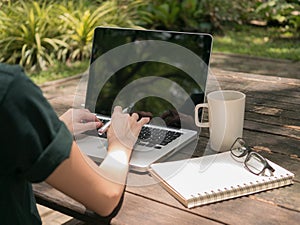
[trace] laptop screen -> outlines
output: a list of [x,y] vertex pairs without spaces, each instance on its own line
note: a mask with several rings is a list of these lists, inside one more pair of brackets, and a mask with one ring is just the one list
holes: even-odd
[[123,107],[132,107],[131,112],[136,112],[142,116],[150,116],[159,125],[177,128],[192,128],[196,129],[194,125],[194,105],[204,102],[204,95],[208,72],[208,67],[210,56],[212,41],[212,37],[207,34],[175,32],[167,31],[139,30],[119,28],[113,28],[97,27],[94,32],[89,78],[85,106],[91,111],[101,115],[110,117],[112,111],[115,105],[119,105]]

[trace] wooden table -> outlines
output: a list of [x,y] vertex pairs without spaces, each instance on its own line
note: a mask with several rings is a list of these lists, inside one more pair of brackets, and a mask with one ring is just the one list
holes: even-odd
[[[294,173],[295,177],[293,185],[256,194],[190,209],[184,207],[158,184],[148,185],[141,187],[127,186],[124,203],[117,217],[113,219],[112,224],[128,224],[132,225],[147,224],[230,224],[299,224],[300,218],[300,80],[266,76],[217,70],[213,70],[214,79],[210,79],[209,84],[219,83],[222,89],[230,89],[242,91],[247,95],[246,102],[246,109],[244,129],[244,138],[264,156]],[[83,221],[93,221],[93,214],[78,203],[44,183],[34,185],[35,195],[39,203],[69,215]],[[59,95],[49,100],[59,113],[70,106],[72,93],[64,94],[63,101],[59,101]],[[200,143],[193,156],[199,156],[203,153],[201,149],[202,143],[207,143],[207,132],[203,132],[199,140]],[[130,174],[134,179],[138,179],[142,182],[149,183],[154,182],[149,175]],[[180,157],[181,153],[177,153],[173,158]]]

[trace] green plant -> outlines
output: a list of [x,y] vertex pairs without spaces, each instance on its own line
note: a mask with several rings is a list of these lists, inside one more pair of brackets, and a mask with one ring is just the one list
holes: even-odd
[[108,26],[138,27],[136,19],[143,14],[137,9],[148,1],[134,0],[86,1],[82,0],[62,1],[49,0],[45,1],[38,0],[36,1],[28,0],[30,1],[7,1],[1,3],[0,20],[0,46],[1,50],[0,55],[0,61],[15,64],[20,64],[28,70],[44,70],[53,64],[53,60],[71,61],[82,60],[89,58],[94,27],[101,25]]
[[153,1],[148,7],[149,12],[152,14],[152,21],[154,24],[154,26],[160,27],[160,26],[171,29],[176,26],[176,21],[178,20],[179,14],[180,9],[178,1],[177,1],[168,0],[163,2],[157,1]]
[[0,56],[1,61],[15,64],[18,63],[27,68],[34,70],[44,70],[47,66],[52,64],[52,56],[54,52],[58,50],[60,46],[64,46],[66,44],[58,38],[59,34],[56,30],[56,21],[52,15],[52,9],[51,5],[41,4],[35,1],[31,1],[27,2],[23,1],[19,1],[8,5],[3,5],[0,14],[1,21],[0,24],[0,30],[2,31],[0,35],[0,47],[1,51]]
[[60,50],[58,57],[60,59],[64,59],[68,58],[72,60],[80,60],[85,59],[89,57],[92,37],[94,27],[96,27],[101,17],[108,13],[114,9],[99,7],[98,9],[94,6],[87,7],[82,0],[78,2],[70,1],[65,1],[64,4],[59,6],[60,13],[59,17],[62,21],[60,30],[64,30],[62,37],[67,44],[66,48]]
[[60,50],[58,57],[59,59],[79,60],[89,59],[94,28],[101,25],[104,26],[113,26],[136,27],[134,20],[137,15],[137,8],[146,3],[141,0],[129,0],[125,1],[115,0],[101,2],[99,5],[86,5],[84,0],[78,1],[65,1],[63,5],[59,6],[61,12],[59,17],[63,22],[60,29],[65,31],[62,37],[67,44],[66,48]]
[[153,26],[164,29],[175,30],[199,30],[199,28],[205,20],[201,10],[201,5],[202,1],[200,2],[196,0],[169,0],[163,1],[157,0],[152,2],[148,7],[148,9],[152,15]]
[[145,29],[139,25],[141,22],[142,16],[144,16],[148,14],[140,11],[141,8],[151,2],[150,0],[110,0],[111,3],[115,9],[112,19],[105,20],[106,24],[108,25],[124,27],[129,27],[134,28]]
[[270,1],[263,2],[257,7],[256,12],[262,15],[263,19],[264,19],[270,24],[275,24],[283,26],[289,26],[293,29],[299,30],[300,28],[300,1],[298,0],[268,0]]
[[247,1],[249,0],[234,0],[230,1],[216,0],[168,0],[164,1],[158,0],[154,0],[144,9],[151,14],[152,24],[150,22],[149,25],[155,28],[172,29],[178,30],[210,32],[218,30],[222,30],[222,25],[227,22],[232,22],[241,24],[249,21],[259,0]]

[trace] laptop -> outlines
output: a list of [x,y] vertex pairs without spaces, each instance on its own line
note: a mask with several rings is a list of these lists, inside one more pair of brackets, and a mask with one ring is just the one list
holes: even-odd
[[[152,120],[143,127],[137,142],[134,147],[130,161],[130,170],[145,172],[152,163],[163,160],[181,149],[199,136],[200,130],[194,123],[194,109],[195,105],[203,102],[208,72],[208,68],[212,45],[212,35],[201,33],[192,33],[168,31],[129,29],[125,28],[97,27],[94,32],[90,65],[85,102],[85,107],[96,114],[99,119],[105,123],[109,121],[114,106],[119,105],[125,108],[130,107],[130,113],[136,112],[141,116],[149,116]],[[77,142],[81,150],[97,162],[101,162],[106,155],[107,141],[105,134],[100,136],[96,130],[84,134],[77,138]]]

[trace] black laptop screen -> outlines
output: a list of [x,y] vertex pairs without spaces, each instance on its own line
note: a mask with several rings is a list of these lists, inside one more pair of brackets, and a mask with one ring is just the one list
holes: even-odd
[[199,103],[203,103],[208,71],[208,67],[212,42],[211,36],[207,34],[184,33],[178,32],[160,31],[138,30],[115,28],[109,28],[99,27],[95,29],[93,43],[90,70],[85,107],[98,114],[106,116],[110,116],[114,105],[121,105],[122,107],[133,106],[131,112],[136,112],[142,115],[150,116],[163,125],[179,128],[191,128],[192,121],[194,117],[194,106]]

